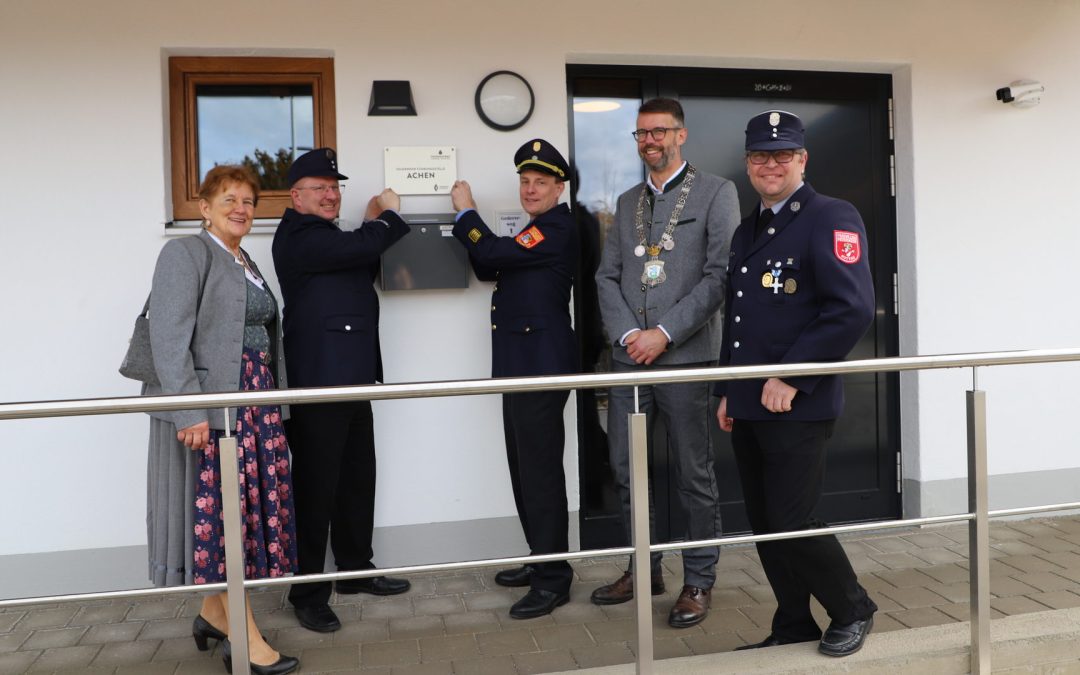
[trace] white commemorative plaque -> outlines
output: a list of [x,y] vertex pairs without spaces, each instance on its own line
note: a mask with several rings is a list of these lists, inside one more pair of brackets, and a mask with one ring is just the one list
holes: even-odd
[[456,178],[456,148],[451,146],[399,146],[385,148],[384,159],[384,172],[385,186],[402,195],[448,195]]

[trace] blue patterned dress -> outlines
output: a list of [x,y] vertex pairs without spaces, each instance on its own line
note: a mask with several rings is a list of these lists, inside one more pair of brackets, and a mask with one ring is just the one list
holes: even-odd
[[[283,431],[280,407],[276,405],[244,407],[238,410],[235,433],[238,439],[237,462],[241,470],[240,487],[245,578],[273,578],[292,573],[296,568],[295,526],[288,444]],[[195,469],[195,491],[193,509],[193,580],[195,584],[214,583],[225,580],[224,528],[222,518],[221,477],[218,447],[222,432],[211,430],[209,443],[199,454]],[[273,300],[268,293],[249,281],[241,378],[241,390],[248,391],[275,389],[275,384],[270,368],[269,337],[265,326],[273,320],[276,311]]]

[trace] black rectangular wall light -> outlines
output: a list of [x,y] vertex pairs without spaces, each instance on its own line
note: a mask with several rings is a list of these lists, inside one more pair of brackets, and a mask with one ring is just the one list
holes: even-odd
[[417,114],[411,91],[410,81],[373,81],[368,116],[416,116]]

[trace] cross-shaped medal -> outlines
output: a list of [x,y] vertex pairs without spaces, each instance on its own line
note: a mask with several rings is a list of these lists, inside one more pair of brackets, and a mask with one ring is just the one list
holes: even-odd
[[773,290],[773,294],[778,294],[783,287],[782,283],[780,281],[780,277],[781,273],[780,270],[772,270],[773,282],[770,286]]

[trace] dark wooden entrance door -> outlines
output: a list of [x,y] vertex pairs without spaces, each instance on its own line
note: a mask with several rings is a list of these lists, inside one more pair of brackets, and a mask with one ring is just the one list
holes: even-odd
[[[568,87],[571,121],[571,155],[581,175],[573,194],[577,207],[589,210],[597,247],[601,246],[618,195],[644,178],[643,169],[630,133],[635,127],[636,109],[642,100],[660,95],[678,98],[685,109],[688,138],[682,155],[700,169],[735,181],[744,215],[758,202],[745,173],[743,150],[745,122],[755,113],[775,107],[796,113],[806,122],[809,159],[807,179],[819,192],[845,199],[857,206],[867,226],[877,302],[876,320],[850,358],[869,358],[898,355],[898,324],[895,310],[896,234],[894,198],[892,194],[891,79],[883,75],[813,72],[585,66],[568,66]],[[829,447],[825,495],[817,515],[832,523],[894,518],[901,514],[898,484],[899,435],[899,388],[896,374],[866,374],[845,377],[847,407]],[[581,542],[584,549],[615,545],[623,542],[607,458],[605,392],[578,394],[581,499]],[[650,463],[660,539],[675,539],[684,528],[669,461],[666,431],[659,420],[651,434]],[[713,426],[712,435],[726,534],[749,530],[729,438]],[[587,290],[592,281],[587,256],[575,307],[587,367],[602,373],[610,368],[610,353],[598,331],[595,303]]]

